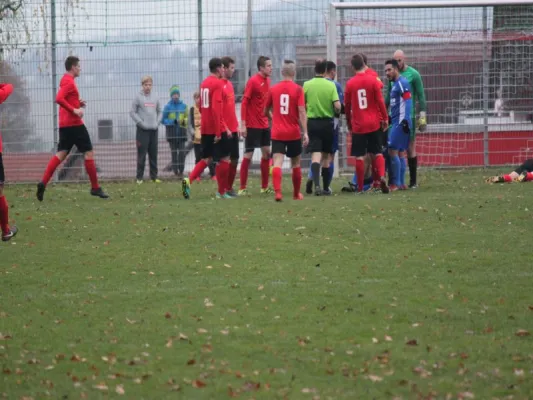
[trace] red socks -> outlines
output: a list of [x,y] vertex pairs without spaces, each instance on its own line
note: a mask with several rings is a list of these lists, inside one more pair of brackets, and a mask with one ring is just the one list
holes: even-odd
[[503,175],[504,182],[512,182],[513,180],[511,176],[507,174],[505,175]]
[[240,189],[246,189],[248,176],[249,168],[251,161],[251,160],[247,158],[243,158],[241,165],[240,174]]
[[293,191],[293,196],[295,197],[299,195],[300,194],[301,182],[302,178],[301,167],[296,167],[292,169],[292,173]]
[[9,209],[8,204],[6,198],[2,195],[0,198],[0,223],[2,234],[6,235],[10,232],[9,223]]
[[274,191],[277,193],[281,193],[282,174],[282,170],[278,167],[274,167],[272,173],[273,177],[273,181]]
[[228,180],[228,190],[232,190],[236,176],[237,168],[237,164],[230,163],[229,169]]
[[46,186],[50,180],[58,166],[61,164],[61,160],[56,156],[54,155],[50,160],[47,166],[43,176],[42,181],[44,184]]
[[94,159],[85,159],[85,168],[89,177],[91,184],[91,188],[94,189],[98,189],[99,187],[96,168],[95,164]]
[[357,178],[358,190],[360,192],[362,192],[364,187],[365,169],[365,164],[364,160],[360,159],[356,159],[356,174]]
[[377,154],[374,158],[372,163],[373,171],[373,178],[375,182],[380,182],[381,178],[385,176],[385,160],[382,154]]
[[260,167],[261,171],[261,187],[262,189],[266,189],[268,187],[269,179],[270,165],[270,161],[271,160],[262,158],[261,161]]
[[533,172],[528,172],[526,176],[526,181],[533,181]]
[[217,163],[216,170],[216,175],[218,188],[218,192],[220,195],[224,195],[228,186],[228,178],[230,167],[229,161],[222,160]]
[[203,172],[208,165],[205,161],[206,160],[201,159],[195,166],[193,170],[189,175],[189,179],[191,183],[197,179]]

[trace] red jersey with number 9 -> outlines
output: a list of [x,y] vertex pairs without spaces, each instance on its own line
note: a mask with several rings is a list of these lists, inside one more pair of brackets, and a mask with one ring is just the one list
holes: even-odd
[[223,80],[212,75],[210,75],[201,83],[200,90],[200,102],[201,124],[201,135],[213,135],[220,136],[225,130],[222,116],[223,108],[223,96],[224,84]]
[[299,140],[301,136],[299,121],[299,106],[305,106],[305,100],[303,88],[292,81],[282,81],[270,88],[265,107],[272,108],[272,127],[271,138],[274,140],[286,141]]
[[346,118],[350,118],[351,126],[351,132],[357,134],[364,134],[374,132],[379,130],[381,126],[381,122],[387,114],[387,111],[381,90],[382,86],[380,81],[370,74],[366,73],[358,73],[347,82],[345,93],[345,110]]

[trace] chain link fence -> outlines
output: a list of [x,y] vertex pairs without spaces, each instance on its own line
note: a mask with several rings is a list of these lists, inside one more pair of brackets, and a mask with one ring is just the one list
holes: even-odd
[[[314,59],[326,56],[329,4],[328,0],[236,0],[229,2],[214,0],[147,1],[127,0],[0,0],[0,81],[14,83],[16,91],[0,110],[0,127],[4,140],[4,159],[8,182],[34,182],[38,180],[57,144],[58,131],[55,98],[60,78],[64,72],[63,60],[70,54],[81,58],[82,73],[78,81],[79,94],[88,102],[84,119],[93,141],[97,166],[102,179],[134,179],[136,166],[135,126],[129,115],[132,101],[141,87],[141,76],[152,75],[155,91],[163,107],[170,99],[169,89],[174,85],[179,86],[182,100],[190,107],[193,103],[193,94],[207,73],[207,61],[214,56],[230,55],[236,60],[237,71],[233,79],[239,101],[248,75],[255,72],[255,61],[259,55],[271,56],[275,67],[272,82],[280,80],[279,67],[283,59],[294,59],[298,66],[298,83],[313,76]],[[478,155],[478,135],[483,132],[465,125],[479,126],[480,112],[490,104],[492,126],[505,124],[514,128],[502,133],[502,156],[489,164],[514,163],[532,153],[533,139],[531,120],[533,91],[533,11],[531,6],[490,8],[485,33],[490,32],[488,98],[484,104],[483,47],[475,35],[455,45],[462,31],[483,33],[481,8],[467,13],[455,8],[445,16],[421,9],[414,14],[405,9],[378,13],[344,11],[337,26],[339,51],[339,78],[343,86],[351,73],[348,67],[351,54],[362,51],[368,54],[372,66],[382,75],[384,61],[400,46],[423,75],[428,100],[429,138],[419,150],[422,164],[434,166],[487,165]],[[73,153],[57,174],[56,180],[71,181],[85,179],[80,156]],[[174,176],[167,168],[172,159],[162,126],[159,132],[159,169],[161,178]],[[346,146],[340,152],[340,167],[351,169]],[[193,152],[186,157],[186,174],[194,165]],[[497,98],[502,101],[501,113],[493,111]],[[441,34],[441,41],[430,43],[426,38]],[[447,158],[437,156],[443,149]]]

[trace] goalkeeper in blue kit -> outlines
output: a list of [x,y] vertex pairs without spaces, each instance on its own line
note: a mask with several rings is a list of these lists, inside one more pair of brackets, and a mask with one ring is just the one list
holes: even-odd
[[406,152],[409,147],[411,132],[414,128],[411,116],[412,101],[409,83],[406,78],[400,75],[399,67],[396,60],[392,59],[385,62],[385,71],[390,84],[390,91],[389,95],[390,103],[390,116],[391,120],[388,143],[388,149],[390,160],[390,168],[389,172],[391,183],[390,190],[395,191],[401,189],[407,189],[405,183],[406,161],[405,163]]

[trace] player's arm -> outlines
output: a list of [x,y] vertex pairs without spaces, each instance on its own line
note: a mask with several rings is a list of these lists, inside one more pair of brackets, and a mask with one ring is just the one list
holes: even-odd
[[253,90],[253,81],[249,80],[246,85],[241,104],[241,133],[245,133],[246,131],[246,123],[247,113],[249,105],[250,99],[251,101]]
[[272,119],[272,112],[271,114],[273,100],[272,99],[272,94],[269,90],[265,104],[264,113],[265,116],[271,119]]
[[331,99],[334,109],[335,115],[339,116],[341,112],[341,104],[339,98],[339,97],[336,86],[332,81]]
[[74,108],[66,99],[67,95],[75,91],[74,83],[69,82],[63,86],[61,86],[56,96],[56,103],[61,107],[81,118],[82,118],[84,113],[81,108]]
[[175,121],[171,120],[168,118],[170,113],[169,110],[169,106],[170,105],[166,104],[163,109],[162,116],[162,123],[165,125],[173,125]]
[[413,86],[412,90],[415,98],[418,103],[419,111],[419,118],[417,122],[418,127],[421,132],[425,131],[427,125],[426,114],[427,106],[424,88],[421,76],[417,71],[414,77],[413,82]]
[[137,97],[138,96],[136,96],[132,103],[131,109],[130,112],[130,117],[133,119],[134,123],[143,129],[144,123],[142,119],[138,113],[139,106],[139,101]]
[[351,126],[352,100],[352,92],[349,83],[348,83],[345,90],[344,97],[345,100],[344,109],[346,117],[348,132],[351,132],[352,128]]
[[382,93],[382,85],[380,85],[378,81],[376,81],[373,88],[374,90],[374,95],[377,101],[377,105],[378,107],[381,120],[381,127],[384,132],[388,129],[388,121],[387,110],[384,99]]
[[400,83],[401,95],[400,100],[401,104],[400,108],[404,108],[404,118],[400,122],[405,133],[410,133],[411,129],[409,125],[409,121],[411,118],[411,111],[413,106],[412,101],[412,97],[411,92],[406,81],[405,86]]
[[302,130],[302,135],[303,143],[304,147],[308,145],[309,141],[307,126],[307,116],[305,102],[305,97],[303,89],[302,91],[301,89],[300,94],[298,100],[298,108],[299,120]]
[[344,93],[342,87],[339,83],[336,83],[336,87],[339,99],[341,105],[341,109],[340,113],[343,114],[345,114],[345,106]]
[[13,90],[13,86],[12,84],[0,83],[0,104],[7,100],[8,97],[12,94]]
[[159,98],[156,102],[156,106],[157,120],[159,126],[160,120],[161,122],[162,112],[161,104],[159,100]]

